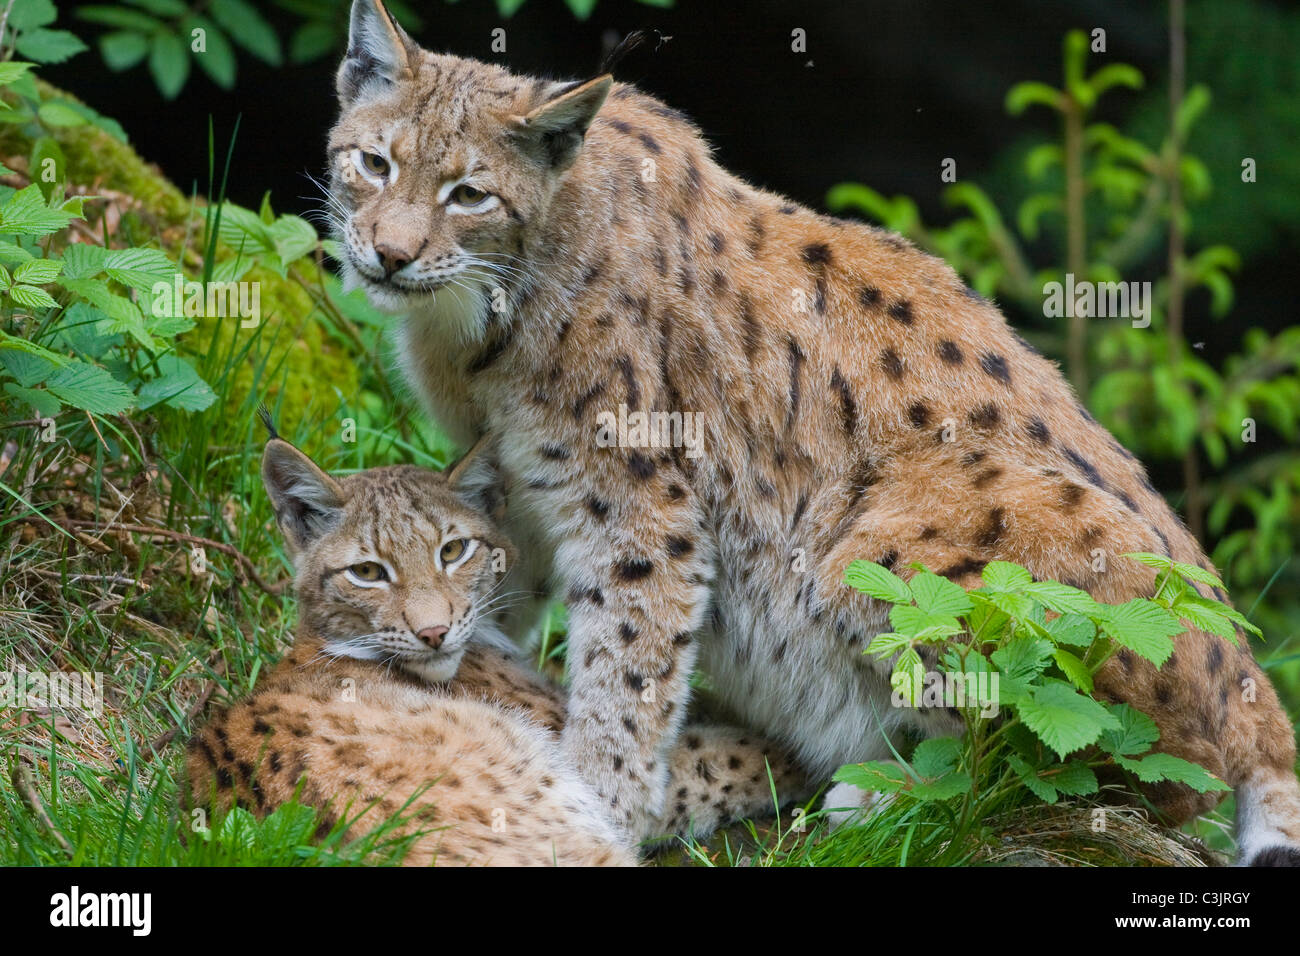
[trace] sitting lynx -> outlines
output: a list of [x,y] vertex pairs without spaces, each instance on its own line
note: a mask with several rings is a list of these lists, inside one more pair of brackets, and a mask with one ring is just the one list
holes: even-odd
[[[380,305],[403,315],[401,358],[439,424],[467,445],[484,432],[496,436],[509,488],[509,533],[528,553],[514,586],[563,594],[570,607],[571,716],[562,735],[568,754],[620,823],[634,833],[672,801],[666,757],[677,745],[695,664],[746,723],[788,744],[814,773],[889,754],[889,735],[952,733],[954,715],[890,707],[889,666],[861,652],[888,623],[884,607],[843,585],[852,559],[878,560],[903,571],[917,561],[968,587],[990,560],[1010,560],[1115,604],[1152,593],[1155,572],[1118,555],[1150,550],[1207,567],[1208,560],[1134,459],[1082,408],[1055,366],[1015,336],[996,307],[965,286],[951,268],[893,234],[820,214],[746,183],[717,164],[695,126],[677,111],[604,73],[580,82],[552,81],[417,47],[376,0],[354,0],[348,51],[336,78],[341,111],[329,141],[329,176],[346,277]],[[1293,727],[1248,648],[1190,628],[1161,670],[1122,650],[1096,674],[1097,693],[1153,715],[1164,751],[1198,762],[1237,789],[1241,857],[1248,862],[1300,863],[1300,803]],[[1218,799],[1162,783],[1149,794],[1171,821],[1186,820]]]
[[[415,826],[428,830],[405,860],[408,864],[627,865],[635,862],[635,850],[558,747],[567,709],[562,692],[523,665],[490,620],[497,590],[513,550],[480,505],[493,499],[491,469],[482,453],[469,456],[445,475],[409,466],[377,468],[348,477],[332,479],[287,442],[272,438],[263,457],[264,480],[295,565],[301,627],[291,651],[258,685],[251,697],[218,714],[189,744],[188,762],[192,800],[267,812],[290,798],[301,783],[300,799],[320,809],[325,828],[374,804],[350,829],[364,831],[406,805]],[[772,811],[772,802],[762,742],[719,727],[694,727],[668,763],[676,795],[673,812],[637,837],[710,830],[736,817]],[[777,790],[786,799],[804,784],[791,762],[774,753],[770,759]]]

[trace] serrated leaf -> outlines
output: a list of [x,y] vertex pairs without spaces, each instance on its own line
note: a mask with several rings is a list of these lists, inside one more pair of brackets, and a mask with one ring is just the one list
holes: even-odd
[[272,66],[279,66],[282,59],[279,40],[273,28],[252,5],[242,0],[213,0],[209,8],[212,17],[237,44]]
[[1068,684],[1050,679],[1034,689],[1030,697],[1019,704],[1018,708],[1021,719],[1041,740],[1061,758],[1095,743],[1105,730],[1119,728],[1119,721],[1098,702],[1079,693]]
[[1047,775],[1052,783],[1061,793],[1071,796],[1083,796],[1095,793],[1099,790],[1099,783],[1092,769],[1080,761],[1070,761]]
[[103,259],[102,268],[111,278],[139,292],[150,293],[154,285],[160,282],[172,285],[179,271],[175,263],[162,250],[139,247],[109,251]]
[[1166,753],[1155,753],[1139,759],[1121,756],[1115,757],[1116,763],[1135,774],[1141,782],[1150,783],[1166,780],[1184,784],[1201,793],[1213,791],[1227,791],[1231,789],[1226,783],[1199,765]]
[[966,772],[952,772],[935,780],[922,783],[914,783],[905,789],[906,793],[915,799],[927,802],[935,802],[949,799],[971,791],[971,778]]
[[1071,613],[1082,614],[1092,613],[1097,606],[1097,602],[1086,591],[1053,581],[1032,582],[1024,587],[1024,591],[1049,609],[1061,614]]
[[285,214],[277,218],[267,229],[277,252],[283,262],[290,263],[307,255],[316,248],[318,241],[316,230],[310,223],[297,216]]
[[1052,784],[1040,777],[1037,771],[1025,760],[1015,754],[1010,754],[1007,758],[1008,764],[1019,780],[1024,785],[1037,797],[1050,805],[1054,805],[1059,799],[1058,792]]
[[32,236],[44,236],[64,228],[75,216],[70,212],[49,207],[38,185],[34,183],[13,194],[0,209],[0,234]]
[[1129,756],[1145,753],[1160,737],[1157,725],[1150,717],[1127,704],[1108,705],[1109,711],[1116,719],[1119,726],[1105,732],[1099,743],[1102,749],[1114,755],[1125,755]]
[[69,279],[88,279],[103,271],[103,264],[109,250],[102,247],[81,243],[67,246],[63,254],[63,277]]
[[845,571],[844,582],[851,587],[874,598],[896,604],[911,604],[912,594],[906,582],[882,566],[871,562],[856,560],[851,563]]
[[981,575],[986,587],[993,591],[1015,591],[1033,582],[1033,576],[1028,570],[1014,563],[999,561],[991,561],[983,570]]
[[1058,667],[1075,686],[1083,692],[1091,694],[1093,690],[1093,681],[1090,671],[1079,658],[1065,649],[1057,648],[1053,653],[1053,659]]
[[58,303],[48,292],[41,288],[29,285],[15,284],[8,289],[8,294],[12,301],[24,307],[31,309],[43,309],[56,307]]
[[907,778],[902,768],[895,763],[883,761],[875,761],[866,763],[841,766],[834,774],[832,780],[836,782],[846,783],[868,792],[892,793],[901,790],[907,782]]
[[50,392],[40,389],[26,388],[13,383],[4,383],[4,391],[20,403],[31,406],[38,417],[47,418],[58,414],[62,407],[62,403]]
[[31,259],[18,266],[13,275],[13,281],[36,285],[40,285],[51,282],[58,276],[63,267],[63,263],[59,260],[43,259]]
[[14,30],[19,32],[46,26],[57,19],[57,10],[52,0],[20,0],[11,6],[8,21],[8,25]]
[[1121,605],[1098,605],[1101,629],[1116,643],[1131,650],[1160,667],[1174,651],[1173,636],[1183,633],[1185,629],[1173,614],[1148,599],[1138,598]]
[[910,764],[915,773],[924,779],[939,777],[949,773],[957,768],[962,752],[962,744],[959,739],[950,736],[928,738],[917,745],[911,757]]
[[911,640],[908,636],[892,632],[877,634],[868,645],[866,649],[867,653],[880,657],[888,657],[911,645]]
[[908,648],[901,653],[896,661],[890,677],[891,689],[898,694],[911,706],[916,706],[920,698],[924,679],[924,666],[915,648]]
[[1058,644],[1082,647],[1086,647],[1092,643],[1096,636],[1097,626],[1090,618],[1079,614],[1063,614],[1044,624],[1045,629]]
[[31,253],[14,243],[0,240],[0,268],[16,266],[31,260],[33,257]]
[[204,50],[195,50],[191,40],[191,52],[194,59],[209,78],[221,88],[230,90],[234,86],[237,68],[234,50],[228,38],[211,20],[201,16],[191,16],[182,21],[182,32],[193,39],[195,30],[202,30]]
[[957,617],[969,613],[972,607],[970,599],[965,590],[948,579],[925,570],[914,575],[908,582],[908,586],[918,607],[929,614],[937,616]]
[[216,395],[190,363],[171,353],[159,358],[158,365],[162,373],[159,377],[148,382],[139,389],[138,408],[145,410],[159,403],[190,412],[203,411],[215,401]]
[[955,618],[942,615],[931,614],[911,605],[900,604],[892,607],[889,615],[891,624],[896,631],[914,639],[935,640],[953,636],[962,632],[962,628]]
[[1177,573],[1187,579],[1213,587],[1224,587],[1223,581],[1212,572],[1195,565],[1175,562],[1172,567]]
[[341,34],[337,27],[326,21],[310,21],[299,27],[291,38],[289,55],[290,61],[296,64],[306,63],[319,58],[332,51]]
[[23,57],[44,64],[61,63],[89,48],[73,34],[67,31],[38,28],[21,33],[16,43],[16,49]]
[[1040,638],[1018,637],[1007,641],[990,655],[993,663],[1004,676],[1014,681],[1024,681],[1031,680],[1044,671],[1052,658],[1053,646],[1049,641]]
[[130,407],[134,398],[130,389],[104,369],[85,363],[74,361],[52,373],[45,383],[47,389],[68,405],[99,415],[111,415],[118,414]]

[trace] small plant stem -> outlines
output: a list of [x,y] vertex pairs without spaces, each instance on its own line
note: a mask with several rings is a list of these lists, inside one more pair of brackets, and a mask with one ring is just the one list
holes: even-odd
[[[1066,195],[1067,251],[1067,270],[1078,282],[1086,279],[1086,230],[1084,162],[1084,107],[1067,91],[1063,104],[1064,126],[1064,164]],[[1067,368],[1070,380],[1081,400],[1085,399],[1088,385],[1087,362],[1087,336],[1086,317],[1073,310],[1069,322],[1067,344]]]

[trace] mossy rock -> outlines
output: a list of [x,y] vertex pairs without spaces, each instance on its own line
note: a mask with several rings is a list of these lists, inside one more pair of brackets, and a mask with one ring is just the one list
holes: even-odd
[[[257,387],[270,404],[279,404],[285,417],[296,420],[314,405],[319,416],[319,405],[335,387],[346,397],[357,394],[360,378],[354,351],[332,339],[311,296],[296,282],[259,266],[248,273],[243,280],[260,283],[261,313],[260,338],[225,389],[227,414],[238,411],[250,389]],[[146,244],[156,240],[171,257],[180,259],[189,278],[198,278],[194,244],[202,238],[206,197],[189,197],[168,180],[158,167],[142,158],[132,147],[94,125],[55,128],[49,132],[65,155],[65,182],[90,193],[122,198],[116,232],[124,244]],[[182,351],[198,354],[245,345],[235,337],[251,334],[234,318],[207,318],[181,339]],[[30,157],[34,142],[21,125],[0,124],[0,156]],[[319,282],[318,265],[303,259],[294,265],[310,287]],[[77,98],[38,80],[42,97]],[[258,364],[280,371],[266,380],[255,382]],[[223,248],[216,254],[219,261],[234,255]]]

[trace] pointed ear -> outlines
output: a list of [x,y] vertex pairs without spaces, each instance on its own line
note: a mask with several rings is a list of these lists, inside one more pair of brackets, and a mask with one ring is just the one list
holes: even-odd
[[514,135],[524,151],[548,168],[560,172],[569,167],[576,158],[586,132],[605,100],[613,83],[613,77],[607,74],[587,81],[565,86],[526,115],[514,120]]
[[391,15],[380,0],[353,0],[347,52],[336,76],[336,88],[340,101],[346,108],[368,91],[388,89],[397,82],[413,78],[419,63],[419,49]]
[[445,472],[449,488],[468,505],[485,512],[495,521],[500,519],[504,512],[505,499],[501,476],[490,436],[484,436],[460,459]]
[[276,515],[277,522],[294,558],[310,543],[335,526],[340,518],[346,496],[341,486],[306,455],[284,440],[276,438],[267,443],[262,460],[262,478]]

